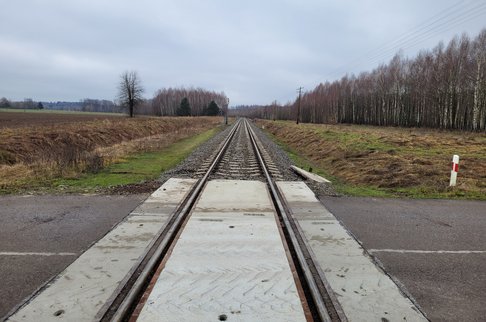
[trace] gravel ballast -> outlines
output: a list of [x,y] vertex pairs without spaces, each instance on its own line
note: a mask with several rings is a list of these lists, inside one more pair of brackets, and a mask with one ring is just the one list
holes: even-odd
[[[198,172],[202,166],[211,162],[232,128],[231,124],[222,131],[206,142],[202,144],[195,150],[182,162],[174,168],[163,173],[159,179],[161,183],[172,177],[189,178],[200,178],[201,176]],[[332,184],[318,183],[310,180],[306,180],[294,172],[290,167],[292,163],[286,152],[276,145],[273,140],[268,137],[264,131],[252,122],[249,123],[258,137],[263,147],[269,154],[273,162],[278,168],[282,176],[282,180],[287,181],[305,181],[310,188],[318,195],[323,196],[336,196],[337,194],[332,188]]]

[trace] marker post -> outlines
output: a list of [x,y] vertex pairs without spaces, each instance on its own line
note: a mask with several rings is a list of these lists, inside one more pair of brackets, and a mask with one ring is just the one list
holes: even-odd
[[450,186],[452,187],[456,185],[457,175],[459,167],[459,156],[457,155],[453,155],[452,165],[450,181]]

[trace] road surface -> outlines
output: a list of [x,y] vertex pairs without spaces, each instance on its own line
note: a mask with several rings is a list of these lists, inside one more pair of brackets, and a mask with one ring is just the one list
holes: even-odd
[[2,285],[0,289],[0,319],[23,300],[52,277],[56,275],[72,262],[93,243],[104,235],[135,208],[148,195],[111,196],[101,195],[66,195],[62,196],[0,196],[0,278]]
[[[486,276],[486,203],[471,201],[384,199],[343,197],[320,197],[323,203],[363,244],[383,265],[388,273],[398,280],[415,299],[432,321],[455,321],[459,320],[480,321],[486,314],[485,302]],[[116,196],[93,196],[70,195],[66,196],[0,196],[0,276],[3,286],[0,290],[0,318],[26,297],[72,262],[86,249],[105,234],[144,199],[146,195]]]
[[483,321],[486,316],[486,218],[486,202],[476,201],[444,200],[420,200],[336,197],[320,197],[323,203],[363,244],[368,251],[381,261],[387,272],[400,281],[413,296],[432,321]]

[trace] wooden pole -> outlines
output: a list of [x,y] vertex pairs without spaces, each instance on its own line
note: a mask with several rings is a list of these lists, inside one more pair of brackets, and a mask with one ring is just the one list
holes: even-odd
[[300,113],[301,107],[301,95],[303,87],[299,87],[298,90],[299,94],[298,101],[298,106],[297,111],[296,124],[299,124]]

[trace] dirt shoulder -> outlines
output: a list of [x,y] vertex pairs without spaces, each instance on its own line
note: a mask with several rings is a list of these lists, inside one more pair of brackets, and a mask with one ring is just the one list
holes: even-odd
[[[332,179],[335,184],[342,192],[353,195],[398,196],[436,198],[453,198],[486,199],[486,135],[467,132],[452,132],[424,129],[395,128],[352,125],[295,124],[291,122],[277,121],[258,121],[259,127],[263,126],[284,147],[305,159],[308,167],[313,167]],[[449,188],[449,180],[452,155],[459,154],[461,158],[458,184],[454,189]]]

